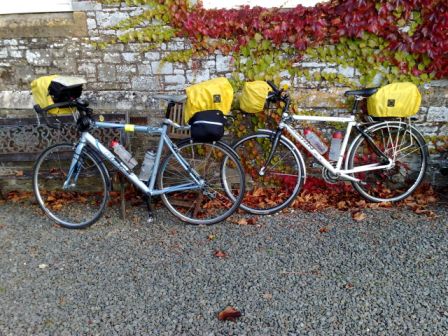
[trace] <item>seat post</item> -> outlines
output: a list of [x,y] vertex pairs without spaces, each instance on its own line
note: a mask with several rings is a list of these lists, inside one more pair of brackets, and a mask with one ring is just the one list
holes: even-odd
[[360,100],[361,102],[362,98],[361,96],[355,96],[355,100],[353,106],[352,105],[352,110],[351,114],[354,115],[355,115],[358,110],[359,102]]

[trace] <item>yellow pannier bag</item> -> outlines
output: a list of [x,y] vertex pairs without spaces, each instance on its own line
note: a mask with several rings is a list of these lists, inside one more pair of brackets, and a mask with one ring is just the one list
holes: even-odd
[[242,94],[240,98],[240,109],[248,113],[258,113],[263,111],[265,106],[268,95],[272,90],[268,83],[264,81],[253,81],[244,83]]
[[231,106],[233,99],[233,89],[227,78],[221,77],[199,83],[186,88],[187,101],[184,110],[184,117],[186,124],[197,112],[201,112],[211,110],[219,110],[225,115],[230,113]]
[[[65,77],[57,75],[50,75],[37,78],[31,82],[31,89],[34,102],[42,108],[49,106],[55,103],[52,97],[49,92],[50,85],[59,79],[63,80],[68,78],[71,79],[71,77]],[[48,111],[49,114],[56,115],[65,115],[72,114],[72,112],[76,110],[76,108],[55,108]],[[80,79],[76,78],[80,83],[82,82]],[[81,84],[76,84],[76,86],[83,85]]]
[[368,114],[375,117],[409,117],[416,114],[418,112],[421,102],[421,95],[416,85],[409,82],[404,82],[402,83],[393,83],[382,87],[373,95],[368,98],[367,105]]

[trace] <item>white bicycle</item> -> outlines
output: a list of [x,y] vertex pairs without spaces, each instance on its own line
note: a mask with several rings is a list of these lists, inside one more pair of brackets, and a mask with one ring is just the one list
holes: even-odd
[[[350,181],[355,189],[370,202],[399,201],[409,196],[423,180],[427,166],[428,156],[427,146],[420,132],[410,123],[410,119],[375,120],[359,111],[359,102],[375,93],[379,88],[370,88],[345,92],[345,96],[354,96],[355,100],[350,116],[337,117],[294,115],[289,112],[290,98],[286,91],[278,89],[273,83],[268,82],[273,89],[268,98],[269,102],[283,102],[284,106],[281,119],[276,130],[262,129],[237,141],[233,146],[241,159],[246,176],[246,194],[240,206],[244,210],[254,214],[272,214],[286,207],[291,203],[302,188],[306,176],[305,163],[301,152],[285,133],[295,140],[323,166],[322,175],[327,182],[334,183],[341,180]],[[295,123],[302,121],[316,121],[345,123],[347,124],[338,159],[334,161],[330,161],[310,144],[304,136],[301,127]],[[351,141],[351,135],[354,128],[358,133]],[[359,121],[363,115],[367,121]]]

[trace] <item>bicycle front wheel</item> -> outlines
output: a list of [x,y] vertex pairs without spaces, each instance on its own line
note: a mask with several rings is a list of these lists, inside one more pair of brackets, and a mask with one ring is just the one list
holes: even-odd
[[[179,144],[178,153],[190,167],[190,171],[185,170],[173,154],[167,156],[161,166],[158,181],[161,189],[189,184],[195,186],[188,190],[174,191],[161,195],[162,200],[167,208],[178,218],[191,224],[214,224],[224,220],[237,210],[244,194],[244,173],[238,158],[232,150],[220,142],[208,143],[198,143],[190,141]],[[203,187],[197,187],[191,175],[195,173],[204,181]]]
[[244,210],[254,214],[265,215],[277,212],[288,206],[294,199],[302,187],[305,175],[305,167],[300,155],[293,144],[282,137],[279,142],[271,161],[264,172],[260,172],[261,168],[265,165],[273,144],[274,134],[262,133],[257,133],[247,136],[239,140],[233,147],[241,159],[242,164],[245,172],[246,186],[246,193],[240,206]]
[[50,218],[62,226],[67,228],[76,229],[85,228],[98,220],[106,207],[109,194],[109,181],[106,177],[108,176],[102,163],[85,147],[75,166],[69,186],[63,187],[66,181],[75,151],[74,145],[68,144],[58,144],[48,148],[40,155],[35,164],[33,175],[33,187],[35,196],[39,205]]
[[[427,147],[423,138],[417,130],[406,123],[396,122],[383,122],[368,129],[367,133],[376,145],[393,163],[392,167],[387,169],[364,171],[352,174],[353,176],[361,180],[360,182],[352,182],[353,186],[363,197],[372,202],[399,201],[409,196],[418,186],[423,180],[427,166],[427,158],[428,156]],[[374,151],[366,139],[362,136],[358,136],[355,140],[348,155],[347,169],[353,169],[367,165],[384,165],[381,159]]]

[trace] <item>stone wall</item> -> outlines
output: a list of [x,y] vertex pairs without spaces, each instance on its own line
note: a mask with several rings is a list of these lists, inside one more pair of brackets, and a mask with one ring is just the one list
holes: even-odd
[[[186,85],[219,76],[229,75],[231,71],[231,57],[215,54],[204,59],[195,59],[186,64],[160,62],[164,55],[171,51],[189,48],[188,42],[180,39],[161,45],[159,49],[143,52],[145,46],[140,44],[116,44],[104,50],[95,49],[91,43],[103,37],[117,34],[109,27],[132,14],[139,13],[139,9],[118,5],[106,5],[93,1],[73,1],[74,13],[0,15],[0,118],[32,116],[32,101],[29,90],[30,82],[37,77],[50,74],[60,74],[81,76],[87,78],[86,95],[95,109],[105,111],[128,112],[147,115],[154,121],[162,115],[159,111],[161,107],[150,99],[154,94],[161,93],[182,94]],[[422,88],[423,102],[419,116],[418,127],[422,129],[427,136],[446,136],[448,116],[448,81],[442,80],[433,82]],[[295,80],[292,84],[302,107],[333,114],[341,112],[340,105],[345,88],[333,87],[320,83]],[[357,75],[356,69],[339,67],[321,63],[305,62],[297,66],[307,67],[314,72],[337,72],[356,79]],[[434,167],[440,164],[439,155],[433,155]],[[437,181],[438,177],[433,174],[433,181]],[[287,74],[284,74],[285,81],[289,79]]]

